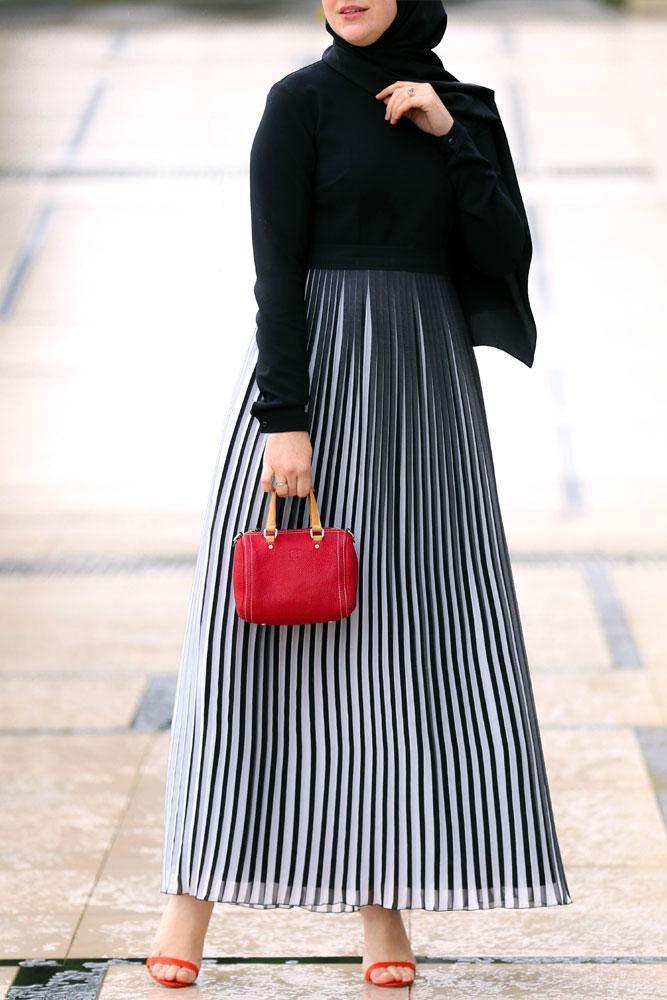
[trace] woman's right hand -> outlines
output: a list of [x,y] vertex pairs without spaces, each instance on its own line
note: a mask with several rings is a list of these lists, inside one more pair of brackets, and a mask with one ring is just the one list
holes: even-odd
[[[267,492],[276,490],[277,495],[307,497],[312,489],[311,469],[312,447],[308,430],[273,432],[267,435],[267,442],[264,453],[262,473],[260,484],[262,489]],[[273,475],[278,483],[288,483],[283,486],[273,485]]]

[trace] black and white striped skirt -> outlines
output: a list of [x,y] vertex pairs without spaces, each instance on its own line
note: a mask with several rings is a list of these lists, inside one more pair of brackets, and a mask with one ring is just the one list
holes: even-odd
[[[229,405],[204,518],[177,683],[167,771],[161,892],[258,907],[299,906],[318,911],[349,911],[369,903],[399,909],[449,910],[544,906],[571,903],[556,832],[514,585],[500,512],[479,372],[452,278],[441,274],[404,271],[310,268],[306,280],[313,484],[323,524],[352,528],[359,558],[358,606],[346,620],[313,625],[269,626],[243,622],[235,613],[231,570],[235,532],[264,525],[269,497],[259,486],[265,437],[248,408],[257,396],[255,335],[250,340]],[[308,527],[308,499],[290,496],[278,499],[279,527]]]

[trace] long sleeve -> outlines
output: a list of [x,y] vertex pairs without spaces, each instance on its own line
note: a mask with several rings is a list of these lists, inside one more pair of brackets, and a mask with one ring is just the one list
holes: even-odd
[[[526,232],[525,223],[511,199],[495,162],[495,152],[492,138],[488,132],[480,131],[474,143],[468,129],[456,118],[449,132],[437,138],[438,145],[446,160],[456,196],[460,232],[473,264],[483,273],[497,276],[512,272],[519,264],[525,244]],[[478,149],[478,144],[484,149],[485,155]]]
[[313,133],[308,123],[307,110],[283,82],[279,80],[268,92],[265,108],[252,144],[250,156],[250,183],[251,227],[256,277],[254,292],[258,307],[256,318],[258,354],[256,380],[261,396],[252,403],[250,412],[259,420],[261,429],[267,433],[292,430],[308,430],[309,377],[307,355],[306,305],[304,300],[314,167],[316,154]]

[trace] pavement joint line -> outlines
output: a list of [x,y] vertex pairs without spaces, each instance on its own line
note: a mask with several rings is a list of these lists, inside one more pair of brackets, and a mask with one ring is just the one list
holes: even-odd
[[[67,727],[39,728],[0,728],[0,738],[4,737],[59,736],[89,736],[130,735],[134,732],[129,726],[116,725],[118,726],[90,727],[79,727],[75,726]],[[134,731],[141,735],[145,735],[145,732]]]
[[611,656],[613,667],[618,670],[638,670],[644,667],[640,651],[620,596],[617,590],[608,566],[601,562],[583,561],[583,571]]
[[[46,1000],[61,1000],[65,995],[70,1000],[97,1000],[103,989],[107,973],[112,966],[127,965],[145,966],[145,959],[102,958],[98,959],[34,959],[24,960],[1,959],[0,965],[19,965],[18,970],[5,995],[6,1000],[28,1000],[38,995]],[[446,965],[474,965],[479,966],[500,965],[616,965],[660,965],[665,963],[666,956],[441,956],[416,956],[418,975],[431,967]],[[294,965],[362,965],[361,956],[253,957],[204,958],[201,969],[221,966]]]
[[[104,667],[103,673],[96,674],[95,669],[92,665],[88,668],[56,668],[5,669],[0,666],[0,678],[4,680],[10,679],[21,680],[36,680],[45,681],[50,677],[54,679],[71,681],[82,680],[90,681],[98,678],[104,680],[114,679],[121,680],[136,676],[137,668]],[[147,669],[143,672],[148,676],[161,673],[160,672]],[[171,675],[166,671],[161,674],[165,676]]]
[[[17,668],[9,669],[0,665],[0,679],[5,681],[10,680],[38,680],[42,682],[51,680],[75,682],[81,680],[90,682],[96,680],[107,681],[113,679],[121,681],[134,677],[138,674],[147,677],[157,675],[165,677],[175,675],[175,670],[156,671],[149,668],[143,669],[134,665],[130,668],[104,666],[102,671],[97,672],[97,668],[92,664],[89,668],[46,667],[42,668],[36,667],[23,669]],[[540,676],[555,676],[562,677],[583,676],[603,678],[611,673],[608,667],[584,663],[578,664],[571,664],[566,667],[553,665],[552,666],[534,665],[532,669]]]
[[[0,558],[0,575],[30,575],[34,574],[75,575],[88,575],[162,570],[170,571],[189,570],[195,565],[196,555],[161,555],[149,556],[141,555],[122,557],[88,554],[77,556],[66,556],[55,558],[32,557],[26,558]],[[614,565],[653,565],[667,563],[667,552],[620,552],[564,551],[510,551],[510,560],[513,565],[525,566],[532,565],[557,569],[561,566]]]
[[102,98],[107,88],[107,80],[99,79],[95,83],[76,124],[73,133],[68,141],[65,153],[66,160],[77,154],[89,130]]
[[525,564],[530,563],[540,564],[545,563],[562,563],[566,565],[587,562],[593,563],[598,561],[607,564],[619,563],[624,564],[647,563],[651,564],[667,562],[667,554],[659,551],[649,552],[634,552],[630,551],[606,552],[588,550],[538,551],[530,552],[526,550],[511,554],[511,561]]
[[[150,732],[158,732],[163,730],[155,730],[133,729],[131,725],[116,725],[95,727],[87,726],[36,727],[28,728],[0,728],[0,738],[27,737],[81,736],[107,736],[111,735],[144,736]],[[590,732],[595,731],[634,732],[637,723],[631,722],[621,723],[572,723],[568,722],[560,723],[540,723],[540,729],[546,731],[577,731]],[[163,728],[168,729],[168,725]]]
[[637,178],[641,177],[656,178],[655,168],[649,164],[632,163],[622,164],[556,164],[548,168],[548,174],[561,177],[572,176],[579,178],[585,176],[595,177],[616,176]]
[[[567,18],[576,18],[578,23],[586,23],[597,26],[601,23],[605,25],[619,20],[618,9],[589,1],[573,0],[569,3],[564,0],[555,5],[552,0],[531,0],[531,8],[536,14],[536,18],[548,24]],[[526,5],[525,0],[467,0],[465,8],[457,12],[459,19],[458,23],[474,23],[475,16],[482,13],[486,19],[496,17],[499,23],[515,23],[517,18],[525,17]]]
[[[519,955],[431,955],[425,956],[416,954],[416,963],[423,965],[446,964],[599,964],[667,964],[667,955]],[[306,964],[362,964],[361,956],[330,955],[326,956],[233,956],[205,957],[202,965]],[[107,958],[34,959],[0,958],[0,966],[13,966],[18,964],[20,968],[43,967],[61,968],[66,967],[76,968],[103,963],[107,966],[116,965],[144,965],[146,959],[134,956],[129,958]],[[429,912],[412,910],[411,912]]]
[[55,209],[54,204],[50,201],[45,201],[39,207],[34,218],[9,270],[9,274],[0,299],[0,317],[6,319],[11,315],[14,305],[25,282],[27,274],[34,263],[37,254],[43,243],[48,226]]
[[131,730],[141,732],[153,732],[169,729],[171,725],[177,679],[176,674],[172,673],[154,673],[149,676],[141,696],[133,719],[130,725]]
[[[247,167],[221,165],[194,167],[190,165],[157,167],[132,165],[127,167],[116,165],[102,166],[86,165],[78,166],[70,164],[46,167],[15,165],[0,165],[0,182],[7,181],[14,183],[21,180],[35,180],[110,179],[151,180],[163,178],[191,180],[209,176],[213,179],[235,176],[246,176]],[[634,180],[639,179],[657,180],[656,171],[650,164],[562,164],[540,168],[516,166],[518,177],[534,180],[557,178],[563,180],[588,178],[594,180],[605,177]]]
[[635,734],[656,799],[657,805],[660,810],[664,823],[667,827],[667,726],[634,726]]

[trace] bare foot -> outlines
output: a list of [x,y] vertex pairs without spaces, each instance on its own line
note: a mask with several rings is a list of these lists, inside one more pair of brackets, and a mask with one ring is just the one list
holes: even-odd
[[[214,903],[185,894],[174,894],[169,897],[149,955],[162,955],[173,958],[181,958],[200,966],[202,961],[205,937]],[[174,965],[154,963],[151,971],[159,978],[186,983],[194,982],[197,974],[192,970]]]
[[[390,909],[375,905],[360,906],[364,929],[364,952],[362,958],[363,975],[368,967],[377,961],[397,960],[415,962],[415,956],[411,949],[400,911]],[[371,982],[382,984],[397,980],[409,984],[415,979],[413,970],[404,966],[389,966],[373,970],[370,975]]]

